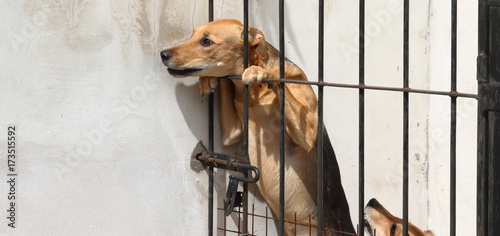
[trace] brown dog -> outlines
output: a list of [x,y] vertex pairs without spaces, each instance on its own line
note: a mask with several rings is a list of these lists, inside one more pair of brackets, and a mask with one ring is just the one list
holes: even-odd
[[[365,208],[365,231],[372,236],[401,236],[403,229],[403,220],[394,216],[388,211],[374,198],[368,202]],[[430,231],[423,231],[414,225],[408,222],[408,234],[411,236],[433,236],[434,234]]]
[[[257,186],[275,215],[279,215],[279,137],[280,133],[279,122],[279,90],[277,85],[272,90],[260,81],[265,78],[279,78],[279,52],[265,41],[263,33],[256,29],[249,27],[249,68],[243,69],[243,26],[239,21],[226,19],[211,22],[195,29],[191,38],[186,43],[161,51],[161,57],[170,74],[177,77],[192,76],[199,76],[199,86],[202,95],[210,94],[220,83],[221,90],[220,99],[220,120],[222,131],[222,141],[224,145],[232,145],[242,140],[243,96],[244,83],[249,85],[249,157],[251,163],[260,169],[261,176]],[[308,224],[311,216],[312,224],[316,224],[316,194],[317,164],[316,160],[317,112],[317,99],[312,89],[309,85],[285,84],[285,98],[286,129],[285,220],[293,222],[295,215],[299,224]],[[324,142],[325,173],[324,178],[324,212],[325,226],[334,229],[354,233],[347,203],[341,183],[339,169],[331,144],[325,129]],[[286,59],[285,70],[286,79],[295,80],[308,80],[302,70]],[[286,223],[285,228],[287,235],[308,235],[310,228]],[[242,75],[242,80],[218,79],[218,77]]]

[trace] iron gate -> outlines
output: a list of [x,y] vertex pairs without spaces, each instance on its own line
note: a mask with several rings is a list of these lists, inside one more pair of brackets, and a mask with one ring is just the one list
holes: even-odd
[[478,158],[477,221],[477,236],[491,236],[500,234],[500,201],[498,196],[500,189],[500,177],[499,173],[500,167],[500,124],[500,1],[496,0],[479,0],[479,50],[477,76],[478,76],[480,102],[478,106]]
[[[450,235],[456,235],[456,160],[457,98],[479,99],[478,126],[478,169],[477,210],[477,235],[500,235],[500,206],[497,199],[500,188],[500,176],[496,170],[500,170],[500,161],[496,157],[500,156],[500,89],[500,0],[479,0],[479,44],[478,73],[479,95],[457,92],[457,0],[451,0],[451,82],[450,91],[425,90],[409,88],[409,0],[404,0],[403,11],[403,87],[370,86],[365,84],[365,0],[359,0],[359,84],[324,83],[324,0],[319,0],[318,49],[318,81],[298,81],[284,79],[284,57],[285,53],[284,40],[284,0],[279,0],[279,29],[280,79],[265,79],[264,82],[280,82],[281,133],[280,180],[280,202],[279,233],[283,236],[284,228],[284,148],[284,83],[294,83],[318,86],[318,127],[323,127],[323,90],[324,86],[357,89],[359,93],[359,174],[358,235],[364,235],[364,206],[365,120],[365,90],[377,90],[398,92],[403,94],[403,150],[403,190],[402,194],[403,204],[403,233],[408,234],[408,196],[409,178],[408,174],[409,150],[409,94],[414,93],[449,97],[451,114],[450,119],[450,197]],[[242,215],[242,223],[236,233],[244,235],[254,235],[248,229],[248,217],[260,217],[248,210],[248,183],[243,183],[242,211],[237,213]],[[213,235],[214,209],[214,165],[209,165],[208,235]],[[322,171],[323,153],[318,150],[318,206],[317,227],[322,228],[323,222],[322,209],[323,187]],[[209,94],[209,118],[208,153],[214,153],[214,94]],[[244,89],[244,139],[243,143],[244,155],[248,157],[248,87]],[[248,42],[248,0],[243,0],[245,46]],[[214,19],[213,0],[209,0],[209,22]],[[318,145],[323,145],[323,130],[318,128]],[[247,46],[245,48],[245,59],[248,54]],[[266,214],[265,219],[273,219]],[[322,235],[322,231],[318,229],[318,235]],[[248,68],[248,59],[244,63]],[[236,77],[224,79],[241,79]]]

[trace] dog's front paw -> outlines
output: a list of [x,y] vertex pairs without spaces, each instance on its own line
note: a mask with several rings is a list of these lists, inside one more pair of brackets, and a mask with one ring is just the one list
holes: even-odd
[[257,81],[259,82],[268,77],[268,73],[264,68],[257,66],[251,66],[244,71],[242,75],[242,82],[245,84],[249,84],[255,81]]
[[213,92],[216,87],[217,87],[218,83],[218,78],[214,77],[199,77],[199,84],[200,94],[203,96],[205,96]]

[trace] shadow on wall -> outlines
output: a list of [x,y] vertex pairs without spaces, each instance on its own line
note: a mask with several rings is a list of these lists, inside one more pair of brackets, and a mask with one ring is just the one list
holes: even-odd
[[[187,85],[183,83],[177,83],[175,88],[175,92],[177,103],[183,115],[185,121],[187,125],[191,131],[198,141],[202,141],[206,148],[208,145],[208,105],[196,106],[196,108],[193,108],[192,104],[199,103],[201,99],[203,104],[208,104],[208,98],[204,98],[200,95],[198,85],[197,83],[191,85]],[[199,172],[205,168],[199,161],[192,159],[191,162],[191,169],[194,171]],[[192,144],[193,149],[196,147],[197,143]]]

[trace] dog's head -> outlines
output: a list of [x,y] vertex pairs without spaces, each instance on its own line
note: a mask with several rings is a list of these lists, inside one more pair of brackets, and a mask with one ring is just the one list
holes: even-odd
[[[241,75],[243,71],[243,53],[244,49],[243,34],[243,26],[238,20],[225,19],[221,19],[203,25],[195,29],[190,39],[186,42],[182,44],[162,51],[160,54],[164,65],[168,66],[168,72],[172,75],[177,77],[194,76],[201,76],[220,77],[232,75]],[[266,44],[262,32],[256,29],[249,27],[249,59],[250,65],[255,65],[267,58]]]
[[[402,236],[403,228],[403,220],[399,218],[394,216],[388,211],[373,197],[368,203],[365,208],[365,230],[369,235],[374,236]],[[433,236],[433,234],[430,230],[425,232],[409,222],[408,223],[408,234],[411,236]]]

